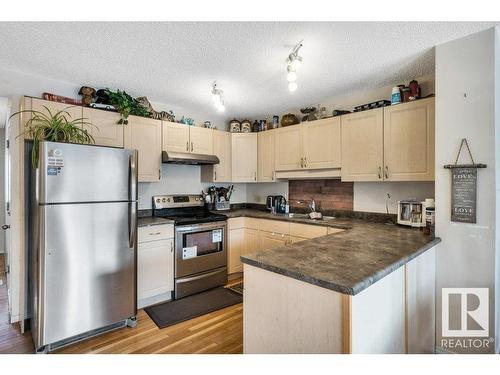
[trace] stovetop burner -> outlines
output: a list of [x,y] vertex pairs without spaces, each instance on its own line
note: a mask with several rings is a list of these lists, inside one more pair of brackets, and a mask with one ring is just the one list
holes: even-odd
[[213,213],[206,209],[205,210],[203,199],[201,196],[193,195],[175,195],[171,196],[153,196],[153,216],[167,218],[174,221],[174,225],[185,225],[223,221],[228,220],[225,215]]

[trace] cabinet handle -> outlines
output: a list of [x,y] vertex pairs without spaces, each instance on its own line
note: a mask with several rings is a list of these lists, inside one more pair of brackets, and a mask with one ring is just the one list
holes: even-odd
[[308,158],[304,157],[304,168],[307,168],[307,159]]
[[381,171],[382,169],[380,165],[378,168],[378,178],[381,179],[382,177],[381,173],[383,173]]
[[189,141],[187,141],[186,144],[186,151],[189,151]]
[[192,141],[191,143],[191,152],[192,152],[194,148],[193,143]]
[[214,179],[216,182],[217,178],[217,173],[218,172],[214,171]]
[[254,180],[257,181],[257,173],[258,172],[254,171]]
[[171,242],[171,252],[173,252],[174,248],[174,244],[172,240]]
[[160,181],[161,179],[161,167],[159,170],[159,175],[158,173],[159,179]]
[[162,233],[160,232],[157,232],[153,233],[149,233],[150,236],[160,235]]
[[385,179],[388,179],[388,167],[386,164],[385,169]]
[[273,171],[272,174],[272,180],[275,181],[275,171]]
[[305,158],[301,157],[301,160],[300,165],[302,169],[304,166],[304,159]]

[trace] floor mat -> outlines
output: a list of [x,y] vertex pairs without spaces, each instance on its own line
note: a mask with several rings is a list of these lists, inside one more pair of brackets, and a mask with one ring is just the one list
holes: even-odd
[[243,295],[243,282],[238,282],[240,283],[233,284],[225,287],[232,290],[237,293],[241,295]]
[[218,310],[242,302],[242,296],[233,291],[223,287],[219,287],[205,292],[200,293],[180,299],[144,308],[145,311],[160,329]]

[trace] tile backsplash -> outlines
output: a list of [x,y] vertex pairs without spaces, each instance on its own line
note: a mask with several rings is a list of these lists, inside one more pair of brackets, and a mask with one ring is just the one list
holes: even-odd
[[306,208],[313,197],[318,209],[327,210],[353,210],[354,195],[353,182],[342,182],[336,179],[325,179],[323,180],[303,180],[289,181],[289,204],[293,212],[293,208]]

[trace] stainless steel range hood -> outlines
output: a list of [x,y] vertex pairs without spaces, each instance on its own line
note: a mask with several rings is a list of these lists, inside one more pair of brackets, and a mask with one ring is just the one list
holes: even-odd
[[162,162],[165,163],[177,164],[194,165],[208,165],[219,164],[219,159],[217,156],[213,155],[197,154],[180,152],[162,151]]

